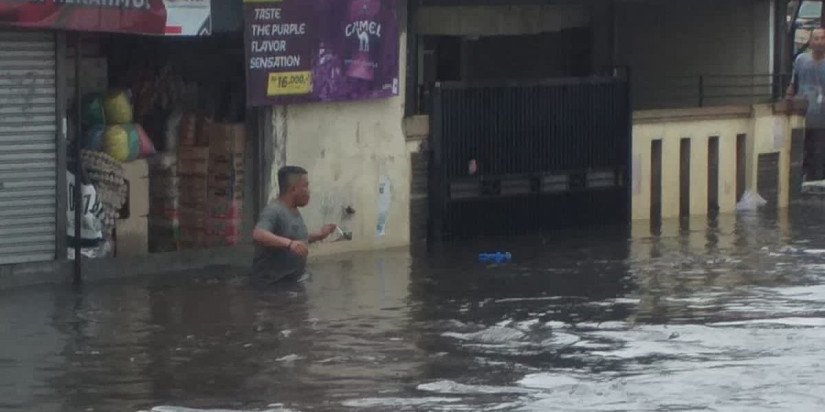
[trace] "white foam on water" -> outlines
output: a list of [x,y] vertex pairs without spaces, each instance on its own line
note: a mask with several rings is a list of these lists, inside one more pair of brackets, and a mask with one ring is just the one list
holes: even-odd
[[818,390],[825,375],[821,366],[805,366],[806,357],[785,357],[763,360],[740,362],[664,362],[646,370],[645,374],[626,376],[583,375],[577,378],[549,373],[529,375],[519,383],[526,387],[541,388],[545,390],[521,409],[533,411],[557,410],[570,411],[608,411],[629,410],[638,411],[671,410],[762,411],[820,411],[825,403],[825,395]]
[[551,390],[569,386],[579,384],[580,380],[567,374],[547,373],[528,374],[517,383],[525,388]]
[[152,408],[150,412],[295,412],[294,410],[285,408],[281,406],[271,405],[270,404],[269,409],[261,410],[244,410],[222,409],[201,409],[173,406],[159,406]]
[[518,322],[514,325],[512,326],[519,330],[524,331],[529,331],[540,323],[539,319],[531,319],[533,320],[521,321],[523,322]]
[[631,324],[621,321],[608,321],[599,323],[593,322],[583,322],[575,324],[579,328],[591,329],[608,330],[622,330],[630,328]]
[[820,255],[825,254],[825,249],[806,249],[808,250],[804,250],[804,253],[809,254]]
[[541,301],[551,301],[560,300],[564,298],[557,296],[553,296],[551,297],[532,297],[512,298],[508,298],[496,299],[493,303],[508,303],[518,302]]
[[569,326],[567,323],[558,321],[549,321],[545,323],[544,322],[544,326],[552,329],[560,329],[565,328]]
[[442,404],[450,404],[460,402],[461,398],[443,397],[423,397],[421,398],[369,398],[353,399],[342,402],[343,406],[354,408],[394,407],[419,407],[426,406],[430,407]]
[[825,411],[825,392],[820,391],[825,374],[825,318],[801,317],[782,318],[721,322],[708,325],[637,325],[624,330],[598,330],[582,333],[583,341],[575,345],[585,347],[591,342],[610,341],[614,349],[603,347],[596,351],[577,355],[586,365],[599,364],[605,359],[614,359],[622,363],[621,372],[593,373],[587,366],[574,370],[558,370],[527,374],[517,383],[524,388],[539,390],[539,394],[531,394],[518,410],[535,411],[605,411],[712,410],[729,412],[740,411]]
[[526,334],[523,332],[516,329],[498,326],[494,326],[477,332],[469,333],[463,333],[447,332],[442,334],[442,336],[452,338],[463,341],[468,341],[484,343],[505,343],[518,341],[525,338]]
[[418,385],[417,389],[420,391],[437,393],[442,394],[463,395],[482,394],[526,394],[534,392],[527,389],[516,387],[506,387],[479,385],[467,385],[448,380],[439,381]]
[[295,354],[290,354],[277,359],[275,360],[278,362],[291,363],[296,361],[306,359],[304,358],[306,357]]
[[722,322],[713,323],[712,326],[749,326],[772,325],[780,325],[792,327],[825,327],[825,318],[789,317],[791,318],[760,319],[740,321]]
[[572,345],[580,341],[581,339],[579,336],[567,333],[556,332],[551,335],[549,339],[544,340],[541,344],[544,346],[563,346]]
[[807,300],[813,300],[825,303],[825,284],[818,284],[820,285],[801,286],[770,289],[771,292],[790,298],[804,298]]

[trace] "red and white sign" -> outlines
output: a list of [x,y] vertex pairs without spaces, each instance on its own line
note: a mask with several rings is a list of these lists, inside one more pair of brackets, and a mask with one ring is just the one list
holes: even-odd
[[211,24],[211,11],[210,0],[164,0],[165,9],[167,14],[165,35],[201,36],[210,35],[212,31]]
[[94,32],[112,32],[157,35],[174,35],[197,36],[211,34],[211,11],[210,0],[0,0],[0,26],[5,25],[21,27]]

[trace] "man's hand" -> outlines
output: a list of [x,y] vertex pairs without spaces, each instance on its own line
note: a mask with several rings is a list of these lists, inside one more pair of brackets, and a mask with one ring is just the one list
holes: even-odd
[[337,229],[337,225],[333,224],[327,224],[322,227],[321,232],[324,238],[328,237],[330,235]]
[[308,254],[308,246],[304,242],[298,241],[292,241],[289,245],[289,250],[293,253],[305,258]]
[[309,243],[313,243],[321,241],[325,239],[333,232],[338,228],[335,224],[325,224],[320,231],[311,233],[309,236]]

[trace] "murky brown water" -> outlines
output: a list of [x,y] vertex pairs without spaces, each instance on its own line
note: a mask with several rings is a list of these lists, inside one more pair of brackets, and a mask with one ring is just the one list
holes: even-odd
[[[0,292],[0,411],[184,411],[188,408],[246,410],[617,410],[821,411],[825,405],[825,291],[825,208],[809,206],[802,210],[771,215],[723,216],[711,223],[696,218],[686,231],[676,222],[665,222],[659,236],[651,236],[648,224],[636,224],[631,232],[609,229],[555,233],[540,239],[512,239],[446,246],[429,253],[395,250],[326,259],[311,266],[313,277],[304,283],[262,289],[228,273],[195,277],[167,276],[86,285],[80,293],[51,286]],[[514,253],[513,263],[497,266],[478,264],[474,254],[492,247]]]

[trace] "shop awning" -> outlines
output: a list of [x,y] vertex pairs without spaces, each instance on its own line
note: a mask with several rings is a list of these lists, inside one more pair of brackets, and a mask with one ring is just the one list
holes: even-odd
[[0,0],[0,26],[5,26],[95,32],[107,32],[158,35],[173,35],[196,36],[211,34],[211,13],[210,0],[14,0]]

